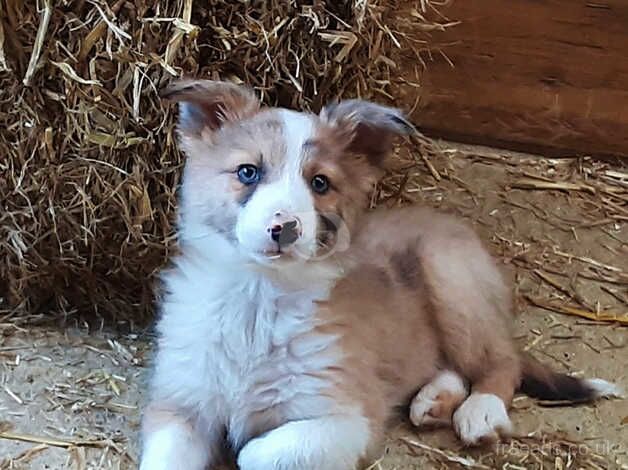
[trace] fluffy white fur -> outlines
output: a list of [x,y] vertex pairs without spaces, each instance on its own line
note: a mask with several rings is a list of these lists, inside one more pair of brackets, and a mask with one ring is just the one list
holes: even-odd
[[[327,384],[302,373],[322,370],[334,363],[341,353],[334,348],[334,337],[311,334],[313,301],[325,299],[332,284],[333,269],[307,273],[294,270],[292,275],[284,270],[282,279],[272,279],[275,273],[262,271],[241,259],[238,265],[217,264],[203,251],[187,248],[188,256],[177,261],[178,269],[165,276],[166,290],[171,293],[164,298],[162,317],[158,325],[161,338],[152,381],[153,401],[179,404],[182,415],[199,413],[209,422],[208,426],[217,428],[229,424],[229,439],[237,449],[247,438],[246,421],[249,414],[272,407],[276,403],[294,399],[292,404],[296,414],[317,415],[343,411],[317,392]],[[212,236],[208,236],[202,243],[211,243]],[[249,393],[255,385],[256,394]]]

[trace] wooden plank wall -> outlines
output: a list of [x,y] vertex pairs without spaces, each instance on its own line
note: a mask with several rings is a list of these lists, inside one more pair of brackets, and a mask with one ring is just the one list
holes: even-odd
[[[503,146],[519,150],[542,151],[560,155],[586,154],[628,156],[628,0],[454,0],[445,12],[449,19],[462,21],[460,25],[438,34],[438,40],[455,43],[445,48],[447,56],[454,63],[455,69],[442,57],[435,56],[424,74],[420,91],[421,104],[412,117],[427,133],[469,142]],[[404,92],[417,95],[416,89],[406,88]],[[408,54],[405,60],[414,60]]]

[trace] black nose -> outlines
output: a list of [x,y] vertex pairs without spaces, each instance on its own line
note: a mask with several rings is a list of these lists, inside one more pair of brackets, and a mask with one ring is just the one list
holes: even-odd
[[295,242],[299,236],[298,231],[298,225],[296,221],[288,221],[281,224],[274,225],[271,229],[271,236],[272,240],[276,242],[281,246],[286,246],[291,244]]

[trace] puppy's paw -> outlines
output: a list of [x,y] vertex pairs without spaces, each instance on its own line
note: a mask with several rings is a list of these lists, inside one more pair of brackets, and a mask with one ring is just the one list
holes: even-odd
[[410,406],[410,419],[413,424],[418,427],[425,426],[449,426],[451,422],[453,412],[458,406],[468,395],[468,389],[463,379],[457,373],[450,371],[445,371],[440,373],[433,381],[427,384],[417,393]]
[[243,447],[239,454],[237,460],[239,470],[273,470],[281,468],[279,465],[278,456],[273,450],[273,446],[271,446],[266,442],[264,437],[260,437],[251,440]]
[[360,458],[365,455],[370,437],[368,420],[360,415],[333,415],[320,418],[289,422],[250,441],[241,450],[237,459],[240,470],[354,470]]
[[453,423],[455,431],[466,445],[476,445],[495,442],[501,437],[511,435],[513,428],[504,403],[500,398],[493,394],[473,393],[468,397],[456,411],[453,416]]
[[432,416],[431,412],[432,408],[438,407],[436,401],[424,396],[417,394],[413,400],[410,407],[410,420],[416,427],[431,426],[443,426],[449,423],[446,421]]

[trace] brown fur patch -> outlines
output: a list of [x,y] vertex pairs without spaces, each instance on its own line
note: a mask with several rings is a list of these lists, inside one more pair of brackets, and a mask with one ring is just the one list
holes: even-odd
[[[316,130],[314,138],[309,141],[306,146],[307,153],[303,170],[303,174],[308,186],[315,175],[325,175],[330,182],[330,190],[324,194],[312,193],[316,210],[321,216],[326,217],[332,216],[334,224],[341,220],[351,235],[356,229],[355,225],[361,213],[367,208],[370,194],[378,178],[382,173],[381,169],[373,165],[365,156],[350,152],[347,148],[347,143],[337,129],[327,126],[321,125]],[[332,249],[335,242],[334,233],[339,228],[337,227],[329,233],[330,227],[322,222],[320,230],[329,232],[320,236],[323,248]]]
[[397,276],[398,281],[407,288],[412,289],[418,288],[420,284],[421,268],[421,262],[416,253],[416,248],[408,246],[405,250],[393,253],[390,258],[391,265]]

